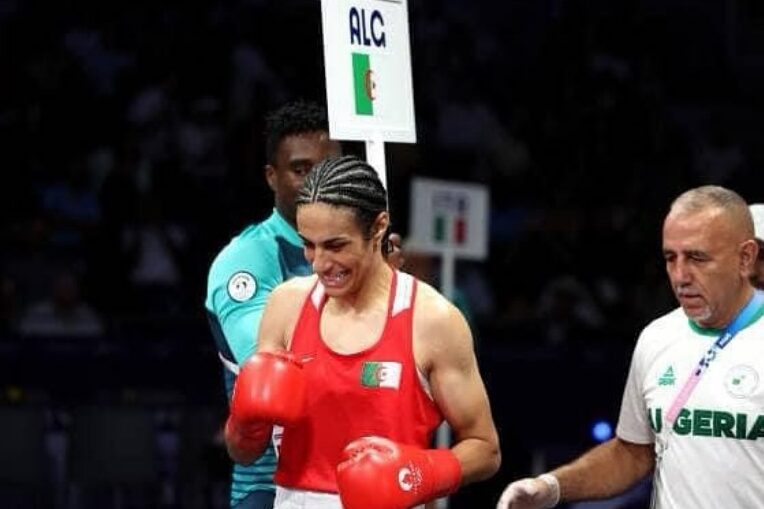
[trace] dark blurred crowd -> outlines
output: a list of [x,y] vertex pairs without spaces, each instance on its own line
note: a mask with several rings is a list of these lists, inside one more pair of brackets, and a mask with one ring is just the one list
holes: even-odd
[[[214,255],[240,228],[269,214],[273,199],[263,177],[265,113],[289,98],[325,99],[320,7],[318,0],[174,0],[161,2],[0,0],[0,372],[0,399],[11,412],[39,390],[47,447],[57,473],[65,458],[85,458],[89,475],[123,481],[130,472],[110,471],[103,465],[133,465],[142,480],[155,458],[147,445],[157,435],[165,456],[218,483],[215,502],[207,485],[192,476],[187,485],[203,491],[188,505],[163,487],[164,507],[224,507],[228,462],[213,437],[224,402],[220,370],[203,312],[207,271]],[[411,178],[421,176],[482,183],[490,188],[490,256],[483,262],[458,261],[455,298],[474,326],[482,368],[504,444],[505,467],[495,484],[466,491],[470,508],[483,496],[490,506],[502,482],[528,472],[532,447],[584,439],[581,424],[594,415],[615,415],[627,356],[642,325],[674,305],[663,269],[659,225],[671,197],[702,182],[729,186],[751,202],[764,202],[761,97],[764,80],[764,8],[755,0],[509,0],[505,1],[408,0],[418,143],[385,145],[394,230],[407,236]],[[73,403],[142,405],[143,435],[110,409],[94,412],[92,419],[120,418],[79,429]],[[4,448],[36,441],[27,420],[4,416]],[[439,260],[409,251],[409,270],[437,285]],[[67,502],[78,462],[56,484],[57,507],[85,507]],[[539,407],[539,390],[558,383],[559,401]],[[187,446],[183,423],[199,423],[209,413],[205,426]],[[146,462],[114,460],[114,443],[129,457],[143,449]],[[180,487],[183,474],[164,467],[161,478]],[[19,464],[11,460],[0,478],[17,475]],[[183,458],[200,448],[203,467]],[[585,366],[569,361],[577,353],[590,354]],[[69,435],[70,453],[55,440]],[[111,429],[132,430],[114,439]],[[570,417],[561,430],[557,413]],[[364,153],[357,141],[347,149]]]
[[[725,9],[729,2],[572,0],[476,2],[410,0],[409,5],[418,143],[386,145],[394,224],[406,235],[410,177],[417,175],[485,183],[491,189],[490,256],[484,263],[459,262],[457,280],[484,346],[631,344],[637,328],[673,303],[662,271],[658,224],[672,195],[698,182],[728,185],[753,202],[764,198],[757,168],[760,162],[758,85],[762,83],[764,16],[755,2],[737,2],[737,10]],[[205,328],[201,318],[207,268],[216,251],[243,226],[266,215],[272,202],[263,178],[263,114],[288,98],[325,98],[319,2],[303,0],[256,0],[169,2],[53,2],[2,0],[0,4],[0,90],[1,188],[0,325],[7,336],[66,335],[103,337],[116,332]],[[437,282],[436,268],[426,275]]]

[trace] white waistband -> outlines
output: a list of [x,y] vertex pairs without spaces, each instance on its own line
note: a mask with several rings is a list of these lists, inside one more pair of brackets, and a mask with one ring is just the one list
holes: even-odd
[[343,509],[338,493],[332,493],[318,492],[281,487],[277,485],[274,505],[274,509],[306,509],[310,508],[321,509]]
[[[277,486],[274,505],[274,509],[343,509],[340,499],[338,494],[295,489]],[[423,504],[412,509],[424,509]]]

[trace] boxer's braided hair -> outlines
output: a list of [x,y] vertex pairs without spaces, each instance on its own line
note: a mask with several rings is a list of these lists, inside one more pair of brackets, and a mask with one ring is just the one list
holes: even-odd
[[[347,155],[328,158],[317,164],[306,178],[296,200],[297,206],[312,203],[324,203],[335,206],[344,206],[352,209],[366,240],[372,237],[372,227],[379,213],[387,210],[387,193],[375,169],[357,156]],[[381,245],[387,246],[387,232]]]

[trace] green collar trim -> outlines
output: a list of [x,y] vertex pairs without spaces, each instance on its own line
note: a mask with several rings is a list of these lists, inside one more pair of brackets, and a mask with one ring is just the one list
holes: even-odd
[[[718,337],[723,333],[724,329],[712,328],[705,328],[700,326],[693,321],[688,319],[689,324],[693,331],[699,334],[707,336],[714,336]],[[741,329],[746,328],[757,321],[764,315],[764,306],[761,306],[757,311],[751,318]]]

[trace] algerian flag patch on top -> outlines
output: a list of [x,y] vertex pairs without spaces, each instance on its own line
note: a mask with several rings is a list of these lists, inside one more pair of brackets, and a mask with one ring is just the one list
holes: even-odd
[[398,389],[400,384],[402,368],[401,362],[393,362],[379,361],[377,362],[365,362],[362,367],[361,376],[361,385],[366,387],[377,388],[391,388]]

